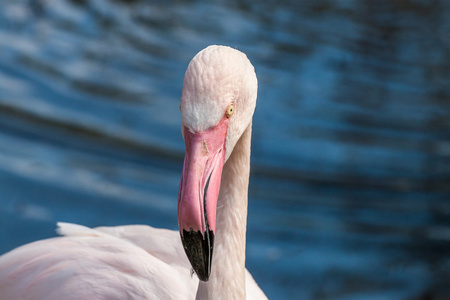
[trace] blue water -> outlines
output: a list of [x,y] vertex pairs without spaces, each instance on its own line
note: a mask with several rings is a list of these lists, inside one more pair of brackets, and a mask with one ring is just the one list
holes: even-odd
[[245,52],[255,66],[259,81],[259,97],[254,121],[248,226],[247,266],[270,299],[450,299],[450,18],[450,6],[447,1],[253,1],[90,1],[0,0],[0,254],[33,240],[55,236],[55,221],[73,222],[90,226],[132,224],[142,224],[177,229],[176,204],[184,147],[180,132],[179,100],[184,72],[190,59],[200,50],[210,44],[226,44]]

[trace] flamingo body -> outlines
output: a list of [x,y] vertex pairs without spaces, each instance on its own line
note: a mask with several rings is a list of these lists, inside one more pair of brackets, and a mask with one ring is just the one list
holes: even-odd
[[[80,225],[65,223],[58,223],[58,232],[65,236],[37,241],[20,247],[0,257],[0,300],[16,299],[21,300],[43,299],[52,300],[66,299],[71,300],[90,299],[94,300],[155,299],[195,299],[199,279],[192,275],[190,264],[184,253],[177,231],[155,228],[143,225],[133,225],[113,227],[100,227],[93,229]],[[265,299],[265,296],[257,285],[250,273],[246,270],[246,287],[248,299]]]

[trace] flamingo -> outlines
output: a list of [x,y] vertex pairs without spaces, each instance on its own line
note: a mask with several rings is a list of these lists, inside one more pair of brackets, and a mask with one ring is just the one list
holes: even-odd
[[245,267],[246,229],[252,119],[257,97],[257,81],[254,68],[244,53],[229,47],[212,45],[202,50],[192,59],[185,73],[180,105],[182,129],[186,150],[178,197],[178,232],[141,225],[90,228],[76,224],[58,223],[57,232],[62,236],[34,242],[15,249],[0,257],[0,299],[63,299],[67,300],[76,299],[222,299],[268,299]]

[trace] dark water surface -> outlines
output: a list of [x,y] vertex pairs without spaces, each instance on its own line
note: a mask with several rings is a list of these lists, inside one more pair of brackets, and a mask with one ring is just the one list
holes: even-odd
[[176,201],[184,147],[180,132],[179,100],[184,72],[190,59],[208,44],[226,44],[244,51],[255,65],[260,85],[258,103],[254,122],[248,231],[247,266],[270,299],[450,299],[450,1],[325,1],[139,1],[0,0],[0,254],[29,241],[54,236],[55,221],[74,222],[90,226],[131,224],[138,223],[177,229]]

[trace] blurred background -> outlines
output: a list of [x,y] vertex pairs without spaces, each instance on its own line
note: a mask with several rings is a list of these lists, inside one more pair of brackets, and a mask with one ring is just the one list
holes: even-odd
[[450,299],[450,2],[406,0],[354,1],[314,0],[250,1],[0,0],[0,254],[24,243],[55,236],[55,221],[73,222],[89,226],[139,224],[176,229],[177,194],[184,150],[180,129],[179,101],[184,73],[191,58],[209,44],[225,44],[245,52],[254,65],[259,79],[259,98],[254,120],[248,225],[247,266],[270,299]]

